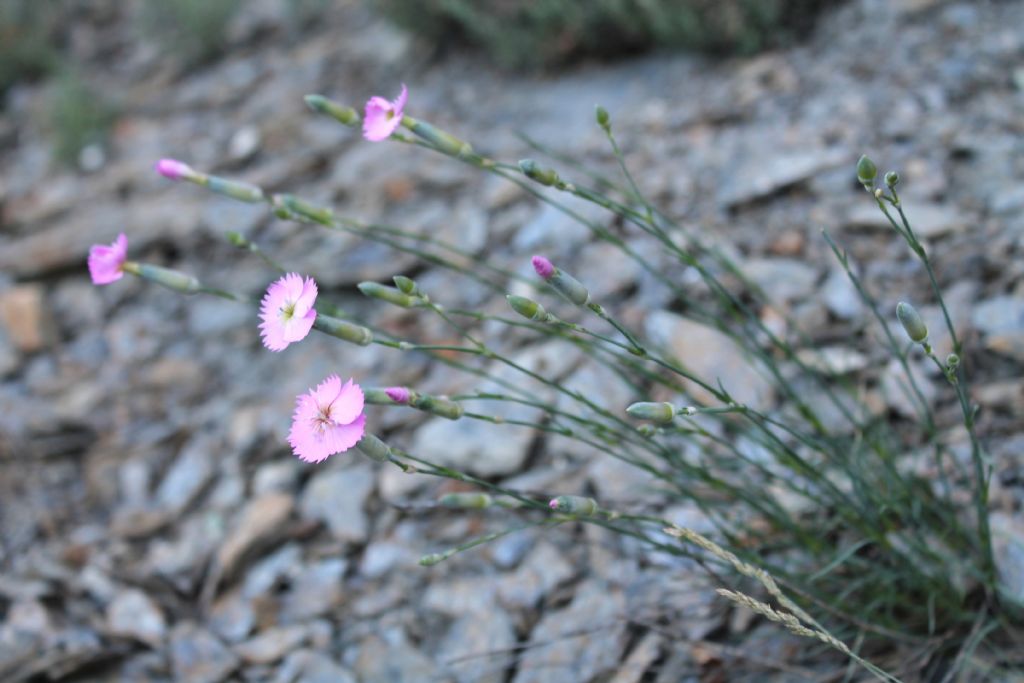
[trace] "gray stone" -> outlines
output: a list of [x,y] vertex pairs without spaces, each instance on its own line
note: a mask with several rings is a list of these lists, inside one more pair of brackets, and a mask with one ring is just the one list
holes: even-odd
[[796,354],[797,359],[808,367],[824,375],[846,375],[864,369],[869,362],[865,355],[854,349],[842,346],[825,346],[818,348],[800,349]]
[[175,680],[185,683],[218,683],[226,679],[238,666],[239,662],[235,655],[214,636],[203,628],[191,622],[181,622],[171,631],[170,640],[169,655]]
[[[932,239],[942,237],[952,233],[965,231],[972,221],[958,209],[949,205],[913,203],[908,204],[904,201],[904,211],[915,234],[921,239]],[[847,225],[854,227],[887,230],[893,229],[889,221],[873,201],[857,202],[847,216]],[[890,214],[898,225],[903,225],[895,209],[890,208]]]
[[732,207],[770,196],[781,190],[806,180],[816,173],[849,161],[849,155],[845,150],[833,149],[806,149],[797,151],[777,152],[773,149],[772,154],[749,154],[747,149],[726,171],[719,186],[717,198],[721,204]]
[[186,444],[161,482],[156,492],[156,501],[159,506],[175,514],[180,514],[193,502],[209,483],[214,475],[214,464],[217,452],[213,439],[206,436],[195,436]]
[[999,590],[1002,595],[1017,604],[1024,607],[1024,526],[1018,516],[1012,515],[1002,512],[993,512],[990,517],[994,557],[999,580]]
[[804,299],[814,291],[818,275],[817,269],[803,262],[792,259],[772,258],[774,259],[752,259],[745,262],[742,267],[744,275],[767,294],[774,301],[792,302]]
[[289,654],[278,670],[278,676],[273,679],[273,683],[357,683],[355,676],[347,669],[341,666],[328,657],[313,650],[303,649]]
[[441,674],[433,661],[406,640],[404,636],[399,635],[388,642],[377,636],[372,636],[362,641],[357,648],[358,655],[353,667],[360,683],[421,683],[425,681],[440,683],[452,683],[452,677]]
[[[647,335],[657,344],[663,347],[686,368],[710,385],[715,386],[720,382],[733,396],[736,400],[758,409],[768,408],[772,404],[774,393],[772,384],[753,368],[752,361],[727,335],[712,328],[668,312],[656,311],[649,315],[646,322]],[[710,404],[717,403],[711,393],[691,382],[683,380],[694,399],[701,403]]]
[[336,539],[351,543],[362,543],[369,535],[369,522],[364,511],[364,505],[375,487],[375,475],[372,469],[361,464],[357,466],[341,469],[330,469],[317,473],[306,486],[301,497],[300,508],[305,517],[323,522]]
[[575,574],[575,569],[559,550],[549,543],[542,540],[514,573],[503,576],[495,582],[500,602],[507,607],[515,609],[526,609],[534,607],[550,592],[560,584],[572,578]]
[[275,627],[264,630],[254,637],[235,646],[234,651],[244,663],[252,665],[271,664],[280,660],[290,651],[295,649],[306,641],[308,634],[308,629],[300,624],[291,626]]
[[282,493],[269,493],[254,499],[248,503],[242,511],[233,529],[219,549],[216,556],[217,565],[223,576],[231,575],[242,558],[274,540],[280,535],[288,521],[294,508],[294,500],[292,496]]
[[858,317],[863,309],[863,304],[854,284],[843,270],[839,268],[833,268],[821,288],[821,296],[829,311],[838,318],[842,320],[852,320]]
[[444,582],[434,581],[428,587],[423,597],[423,607],[453,618],[457,618],[469,614],[473,614],[483,621],[483,615],[488,615],[497,610],[494,609],[496,584],[495,576],[482,576],[458,577]]
[[992,298],[978,304],[973,308],[972,321],[975,327],[985,335],[985,346],[991,350],[1014,359],[1024,364],[1024,297],[1005,295]]
[[458,683],[504,683],[506,669],[515,655],[510,651],[517,642],[515,627],[504,610],[496,610],[483,614],[465,614],[454,622],[438,647],[438,658],[452,674]]
[[342,601],[344,593],[343,586],[343,578],[348,564],[343,558],[330,558],[313,563],[301,569],[294,577],[290,591],[282,598],[281,613],[282,620],[295,621],[304,621],[332,613],[338,608]]
[[[894,359],[887,366],[882,375],[881,390],[889,406],[905,417],[910,418],[919,418],[921,408],[911,383],[898,362]],[[927,405],[932,407],[938,390],[928,376],[924,366],[914,360],[908,359],[911,374]]]
[[127,589],[117,595],[107,608],[107,626],[110,633],[114,635],[133,638],[154,648],[161,647],[167,632],[167,625],[162,610],[142,591],[135,589]]
[[239,642],[248,636],[256,624],[256,611],[252,600],[244,596],[240,590],[233,590],[218,598],[212,605],[208,619],[208,624],[213,631],[229,643]]
[[513,683],[559,683],[569,678],[580,683],[589,683],[599,676],[611,673],[617,668],[626,645],[625,599],[621,592],[597,580],[591,580],[579,587],[569,607],[546,613],[530,635],[530,648],[523,652]]

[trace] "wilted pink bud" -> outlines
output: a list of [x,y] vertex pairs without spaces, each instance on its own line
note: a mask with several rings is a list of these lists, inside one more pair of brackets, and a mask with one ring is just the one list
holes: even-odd
[[545,280],[549,280],[554,275],[555,269],[550,260],[543,256],[539,255],[534,255],[531,260],[536,273]]
[[404,387],[388,387],[384,391],[390,399],[396,403],[403,404],[407,404],[410,399],[410,393],[408,389]]

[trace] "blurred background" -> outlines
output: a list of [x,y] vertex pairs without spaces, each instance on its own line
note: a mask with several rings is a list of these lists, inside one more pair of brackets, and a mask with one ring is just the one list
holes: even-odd
[[[914,409],[886,384],[888,357],[870,341],[874,324],[819,237],[823,228],[837,236],[884,307],[915,299],[935,330],[939,312],[925,296],[927,279],[858,188],[852,169],[862,152],[903,175],[904,203],[934,255],[948,302],[968,342],[980,423],[998,467],[993,502],[1004,562],[1024,562],[1020,483],[1024,481],[1024,135],[1024,2],[929,0],[598,0],[436,0],[1,0],[0,22],[0,680],[499,682],[817,681],[843,667],[775,628],[729,612],[701,572],[590,528],[518,533],[427,570],[416,565],[419,556],[516,522],[507,512],[455,513],[427,505],[448,487],[337,455],[317,468],[297,463],[284,441],[294,397],[332,371],[372,386],[410,384],[441,393],[473,388],[472,381],[419,357],[310,338],[278,355],[260,348],[254,311],[227,301],[169,293],[128,278],[101,289],[90,285],[84,262],[90,245],[128,233],[131,257],[192,272],[211,284],[257,296],[276,274],[223,239],[228,230],[241,231],[289,268],[317,276],[323,295],[358,319],[414,340],[442,341],[448,333],[434,321],[365,302],[353,284],[407,273],[443,303],[497,312],[502,305],[453,276],[373,243],[276,220],[263,209],[173,184],[151,171],[160,157],[335,206],[342,215],[429,232],[524,274],[531,253],[544,252],[652,338],[665,338],[698,369],[772,401],[738,355],[681,337],[673,319],[650,314],[679,307],[670,294],[572,221],[511,186],[411,147],[376,143],[306,110],[302,97],[316,91],[351,106],[410,87],[408,113],[446,128],[497,159],[539,155],[521,133],[611,175],[616,166],[593,114],[596,103],[608,108],[628,162],[649,198],[732,256],[752,279],[773,293],[797,330],[862,374],[874,409],[897,420],[912,420]],[[533,432],[432,421],[402,409],[369,413],[374,430],[402,447],[515,488],[588,493],[626,504],[650,495],[638,473]],[[505,341],[524,363],[619,410],[637,397],[616,376],[554,345],[514,335]],[[686,282],[693,276],[591,206],[578,208]],[[921,379],[939,413],[955,417],[956,406],[937,377]],[[700,528],[700,512],[678,504],[665,515]]]

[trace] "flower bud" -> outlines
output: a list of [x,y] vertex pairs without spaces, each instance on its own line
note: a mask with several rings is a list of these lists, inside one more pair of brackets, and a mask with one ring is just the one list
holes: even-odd
[[590,298],[589,293],[585,286],[572,276],[555,267],[554,273],[547,281],[553,287],[565,298],[576,306],[584,306],[590,302]]
[[173,290],[186,294],[193,294],[200,291],[201,285],[195,277],[179,271],[152,265],[126,261],[121,268],[125,271]]
[[383,391],[392,402],[400,404],[408,404],[410,400],[410,390],[404,387],[389,387]]
[[357,286],[360,291],[366,296],[386,301],[395,305],[405,308],[411,308],[419,302],[414,298],[395,288],[389,287],[373,282],[361,282]]
[[439,504],[444,507],[466,509],[481,509],[489,507],[493,504],[493,499],[489,494],[481,493],[459,492],[461,493],[450,493],[443,496],[439,499]]
[[393,280],[397,288],[404,293],[413,296],[420,295],[421,293],[415,281],[405,276],[395,275]]
[[431,553],[420,558],[419,563],[422,566],[426,567],[433,566],[445,560],[449,555],[442,553]]
[[884,179],[886,185],[890,188],[894,188],[900,181],[900,177],[897,171],[890,171],[885,174]]
[[534,181],[546,186],[553,186],[560,182],[558,174],[553,170],[549,168],[541,168],[533,159],[525,159],[518,162],[519,167],[523,174]]
[[387,393],[385,389],[362,387],[364,398],[364,403],[372,405],[393,405],[394,402]]
[[175,180],[186,179],[194,182],[201,176],[188,165],[178,160],[167,158],[163,158],[158,161],[155,166],[155,170],[161,175],[169,179]]
[[356,448],[367,457],[378,462],[387,462],[391,454],[390,448],[382,441],[377,437],[369,433],[365,433],[358,443],[356,443]]
[[341,105],[319,94],[305,95],[305,103],[315,112],[329,116],[335,119],[344,125],[351,127],[358,126],[361,120],[360,116],[353,108]]
[[538,276],[545,280],[549,280],[555,273],[555,268],[549,259],[540,255],[534,255],[531,260],[534,269]]
[[404,115],[401,124],[421,138],[433,144],[439,151],[452,156],[460,157],[472,154],[472,145],[432,125]]
[[544,308],[538,303],[525,297],[514,295],[507,295],[506,298],[510,306],[515,312],[528,319],[540,322],[545,322],[548,318],[548,314]]
[[238,248],[247,248],[250,246],[250,242],[239,232],[235,231],[227,231],[226,236],[229,243]]
[[410,392],[410,405],[416,408],[450,420],[457,420],[461,418],[464,410],[461,404],[455,402],[443,397],[434,396]]
[[334,212],[329,208],[315,205],[292,195],[279,195],[276,198],[284,207],[293,213],[304,217],[321,224],[331,224],[334,220]]
[[595,111],[595,117],[597,124],[607,132],[610,130],[610,116],[606,109],[602,105],[597,105]]
[[928,329],[920,315],[912,305],[904,302],[899,302],[896,308],[897,316],[906,333],[911,340],[916,343],[922,343],[928,338]]
[[960,363],[960,356],[954,353],[949,353],[946,359],[946,364],[948,369],[952,370],[957,368]]
[[549,507],[553,510],[560,513],[586,515],[590,516],[596,514],[599,508],[595,500],[591,498],[578,496],[563,495],[552,499],[549,503]]
[[256,203],[264,200],[264,195],[261,189],[251,184],[229,180],[215,176],[206,176],[202,184],[212,191],[238,200],[250,203]]
[[313,323],[314,328],[348,342],[361,346],[366,346],[373,342],[373,333],[367,328],[319,313]]
[[631,416],[638,419],[650,420],[654,422],[663,424],[672,422],[676,412],[675,408],[671,403],[665,402],[637,402],[627,407],[626,412]]
[[865,155],[861,155],[856,167],[857,177],[860,182],[866,187],[870,187],[873,183],[877,175],[877,168],[871,159]]

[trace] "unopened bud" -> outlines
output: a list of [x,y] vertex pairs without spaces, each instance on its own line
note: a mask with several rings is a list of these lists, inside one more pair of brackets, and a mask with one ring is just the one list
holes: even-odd
[[513,310],[520,315],[531,320],[541,322],[545,322],[548,318],[548,314],[542,305],[528,298],[516,295],[507,295],[506,299]]
[[430,124],[413,118],[409,116],[403,116],[402,125],[411,130],[414,134],[431,143],[440,151],[451,156],[461,157],[471,155],[473,150],[470,144],[457,138],[449,133]]
[[280,195],[276,198],[284,207],[293,213],[304,217],[321,224],[331,224],[334,219],[334,213],[330,208],[326,207],[318,206],[292,195]]
[[169,179],[175,180],[179,180],[183,179],[195,182],[202,175],[193,170],[190,166],[178,160],[167,158],[163,158],[158,161],[155,166],[155,170],[161,175]]
[[590,302],[590,298],[589,293],[585,286],[572,276],[557,268],[555,268],[554,274],[547,280],[550,285],[556,289],[562,296],[575,305],[579,306],[583,306]]
[[367,328],[319,313],[313,323],[314,328],[338,338],[360,346],[366,346],[373,342],[373,333]]
[[475,493],[464,492],[460,493],[450,493],[443,496],[439,499],[439,505],[450,508],[473,509],[483,509],[491,506],[494,501],[490,495],[483,493]]
[[387,462],[390,458],[391,454],[391,450],[382,440],[370,433],[365,433],[358,443],[356,443],[356,448],[367,457],[378,462]]
[[595,116],[597,124],[607,132],[610,128],[610,116],[606,109],[602,105],[597,105],[595,111]]
[[205,185],[209,189],[214,192],[242,201],[250,203],[256,203],[264,200],[264,195],[261,189],[251,184],[225,179],[217,176],[206,176],[201,184]]
[[239,248],[247,248],[250,246],[250,242],[240,233],[236,231],[228,231],[226,234],[226,238],[230,244]]
[[877,175],[877,168],[871,159],[864,155],[859,159],[856,167],[857,177],[860,182],[866,187],[870,187],[873,183]]
[[158,266],[127,261],[121,268],[125,271],[178,292],[186,294],[193,294],[200,291],[201,285],[195,277],[182,272]]
[[357,286],[360,291],[366,296],[386,301],[395,305],[405,308],[410,308],[418,304],[418,300],[395,288],[389,287],[373,282],[361,282]]
[[889,188],[893,188],[900,183],[900,177],[897,171],[890,171],[885,174],[884,179],[885,183]]
[[549,503],[549,507],[553,510],[560,513],[586,515],[593,515],[597,513],[599,509],[598,505],[594,499],[586,497],[577,496],[563,495],[552,499]]
[[411,393],[407,387],[389,387],[384,390],[384,392],[391,402],[401,404],[409,404]]
[[385,389],[362,387],[364,398],[364,403],[372,405],[393,405],[394,402],[387,393]]
[[663,424],[672,422],[676,412],[675,408],[671,403],[665,402],[637,402],[627,407],[626,412],[631,416],[638,419],[650,420],[654,422]]
[[443,553],[432,553],[427,555],[422,556],[419,561],[419,564],[426,567],[435,565],[447,559],[448,555]]
[[464,410],[462,405],[443,397],[410,392],[410,405],[416,408],[447,419],[453,420],[457,420],[461,418]]
[[415,281],[405,276],[395,275],[393,280],[397,288],[404,293],[413,296],[418,295],[421,293]]
[[353,108],[341,105],[319,94],[305,95],[305,102],[312,110],[318,113],[330,116],[344,125],[351,127],[357,126],[361,120],[360,116]]
[[960,363],[960,356],[954,353],[949,353],[946,359],[946,364],[949,369],[954,369],[958,367]]
[[560,182],[559,176],[553,169],[540,167],[533,159],[525,159],[518,162],[519,167],[523,174],[534,181],[546,186],[553,186]]
[[928,329],[920,315],[912,305],[904,302],[899,302],[896,308],[897,316],[906,333],[911,340],[916,343],[922,343],[928,338]]

